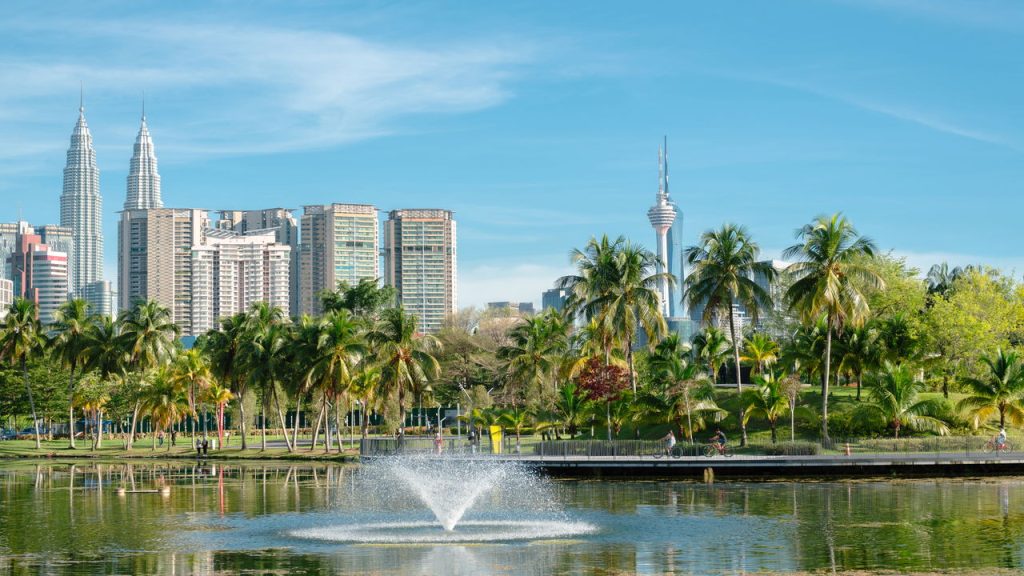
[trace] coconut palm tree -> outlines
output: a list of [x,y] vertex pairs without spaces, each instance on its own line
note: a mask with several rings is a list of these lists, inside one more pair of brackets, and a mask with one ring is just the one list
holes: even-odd
[[706,367],[711,383],[717,383],[717,375],[720,367],[727,359],[729,352],[729,341],[724,332],[712,326],[707,326],[701,332],[694,336],[692,344],[692,355],[696,361]]
[[785,295],[791,309],[797,311],[806,322],[815,321],[823,315],[826,320],[826,343],[824,355],[822,406],[822,439],[828,442],[828,389],[830,376],[833,334],[841,332],[846,326],[860,326],[868,319],[870,311],[868,301],[860,291],[861,287],[884,289],[884,282],[879,275],[866,265],[865,258],[873,258],[877,250],[873,241],[859,234],[850,222],[839,212],[830,217],[822,216],[796,231],[800,242],[784,250],[784,258],[799,260],[788,267],[787,272],[793,280]]
[[743,354],[740,360],[750,363],[755,374],[762,374],[774,364],[779,359],[779,346],[770,336],[764,333],[759,332],[751,335],[744,340]]
[[768,422],[771,434],[771,440],[773,444],[777,442],[777,423],[779,418],[785,415],[790,408],[790,400],[779,380],[774,374],[768,373],[755,376],[755,388],[747,390],[742,393],[742,402],[745,407],[742,414],[743,420],[748,421],[752,417],[762,417]]
[[407,392],[424,388],[427,382],[438,377],[441,367],[432,352],[440,348],[440,343],[434,336],[417,334],[417,324],[415,316],[409,314],[402,308],[385,309],[374,328],[367,336],[368,342],[375,347],[375,355],[381,367],[381,385],[388,395],[396,398],[398,403],[399,420],[404,427],[406,410],[405,400]]
[[[182,420],[189,411],[188,399],[185,389],[176,381],[173,373],[169,366],[163,366],[150,373],[151,384],[145,391],[141,402],[143,411],[150,416],[153,427],[153,442],[152,449],[155,450],[157,445],[157,431],[169,432],[170,428]],[[168,452],[172,445],[168,442]]]
[[521,386],[520,393],[525,396],[539,400],[545,396],[554,397],[554,381],[568,350],[569,342],[569,324],[556,311],[550,310],[539,315],[525,319],[508,331],[509,344],[498,349],[497,357],[505,362],[506,372],[512,380]]
[[516,441],[515,453],[519,454],[521,450],[521,435],[523,430],[531,424],[531,413],[526,409],[519,407],[513,407],[512,409],[501,411],[499,418],[499,422],[503,427],[511,429],[515,435]]
[[3,325],[4,330],[0,338],[0,357],[11,364],[19,364],[22,372],[24,385],[32,414],[36,449],[41,449],[41,441],[39,429],[39,423],[29,379],[28,361],[35,356],[44,353],[46,341],[38,316],[37,308],[34,302],[20,297],[13,300]]
[[[149,372],[168,364],[173,357],[175,350],[175,341],[180,331],[173,322],[170,310],[154,301],[138,301],[133,307],[119,318],[121,344],[127,355],[127,364],[140,371],[144,380]],[[130,451],[133,445],[137,415],[141,406],[141,398],[135,404],[127,446]]]
[[239,412],[239,428],[241,436],[241,450],[247,450],[247,427],[250,419],[246,414],[244,400],[248,393],[249,380],[243,360],[245,344],[248,340],[247,327],[247,313],[241,312],[221,320],[221,329],[209,332],[203,342],[203,349],[208,358],[213,375],[231,391],[233,399],[237,400]]
[[94,319],[90,313],[88,303],[81,299],[72,299],[60,306],[55,314],[51,330],[52,338],[51,345],[53,352],[64,366],[69,369],[68,404],[69,428],[69,448],[75,449],[75,421],[74,414],[75,380],[76,370],[83,367],[85,357],[84,353],[88,343]]
[[[328,415],[326,408],[329,401],[335,408],[336,425],[340,435],[341,421],[339,408],[343,397],[347,395],[358,365],[368,350],[359,319],[355,317],[344,307],[326,314],[317,325],[316,346],[308,359],[311,370],[311,380],[326,400],[319,420]],[[331,442],[329,436],[327,444],[329,450]]]
[[[691,307],[704,306],[702,322],[708,324],[721,315],[727,315],[738,391],[742,392],[742,379],[740,363],[740,335],[736,330],[734,313],[737,306],[742,306],[750,317],[756,323],[762,309],[772,308],[771,294],[754,279],[763,278],[769,282],[773,281],[776,273],[770,262],[758,261],[759,247],[752,239],[744,227],[727,223],[717,230],[710,230],[703,233],[698,244],[685,249],[686,258],[691,267],[691,272],[684,284],[684,296]],[[743,444],[747,440],[744,429]]]
[[214,380],[204,391],[204,401],[213,405],[215,410],[215,417],[219,442],[218,444],[222,449],[224,446],[224,414],[226,405],[233,399],[233,395],[230,389],[222,386]]
[[592,404],[579,389],[574,381],[568,381],[559,388],[554,407],[554,412],[559,424],[565,432],[569,434],[571,439],[577,434],[580,426],[584,425],[590,415]]
[[658,258],[651,252],[627,241],[622,247],[616,258],[618,281],[612,285],[605,297],[605,311],[601,320],[611,333],[620,335],[627,363],[629,381],[633,394],[637,391],[633,349],[638,330],[643,330],[649,345],[656,342],[668,331],[663,313],[659,284],[664,282],[671,286],[676,282],[671,274],[657,271],[659,267]]
[[698,364],[688,362],[677,354],[659,359],[652,367],[654,380],[651,386],[640,393],[637,400],[643,412],[652,416],[659,421],[673,424],[683,437],[692,443],[694,433],[705,428],[709,420],[720,421],[726,412],[717,405],[714,398],[714,384],[706,375]]
[[879,365],[881,352],[878,330],[870,323],[847,328],[839,338],[837,343],[839,362],[838,372],[851,374],[856,380],[857,384],[856,400],[861,401],[862,384],[865,372]]
[[[205,389],[212,385],[213,377],[206,357],[199,348],[192,348],[181,353],[175,358],[173,376],[179,385],[186,390],[189,407],[189,413],[192,417],[192,436],[195,437],[195,422],[198,418],[197,406],[204,395]],[[205,421],[203,434],[205,435]]]
[[[619,268],[616,261],[619,253],[626,242],[625,238],[620,236],[613,241],[604,235],[599,239],[591,238],[584,250],[574,249],[570,254],[570,259],[576,270],[576,274],[564,276],[557,280],[556,287],[568,290],[566,309],[569,317],[583,316],[588,322],[595,319],[602,319],[607,306],[607,299],[615,284],[619,282]],[[614,344],[614,334],[605,330],[602,334],[602,350],[607,364]]]
[[357,371],[350,384],[351,393],[361,407],[361,436],[364,440],[369,434],[370,420],[369,416],[371,412],[378,412],[382,409],[380,392],[381,370],[379,366],[368,364],[363,364],[361,369]]
[[918,399],[923,385],[915,379],[913,370],[908,365],[885,362],[876,376],[868,384],[870,403],[862,408],[881,417],[892,430],[895,438],[899,438],[900,430],[904,428],[933,432],[943,435],[948,434],[948,426],[935,416],[941,412],[942,406],[940,399]]
[[292,363],[291,333],[288,326],[283,323],[283,313],[279,308],[260,302],[253,305],[248,314],[247,323],[247,340],[243,349],[242,357],[250,385],[260,388],[261,394],[261,411],[263,415],[261,442],[261,450],[266,451],[266,414],[272,401],[276,410],[289,453],[294,450],[281,407],[279,396],[279,388],[285,378]]
[[974,428],[978,428],[994,416],[998,414],[1000,430],[1004,428],[1007,422],[1019,426],[1024,425],[1024,368],[1017,352],[998,349],[995,356],[986,356],[981,359],[987,368],[987,374],[982,378],[972,377],[965,379],[965,385],[970,394],[958,403],[958,410],[966,411],[971,418]]

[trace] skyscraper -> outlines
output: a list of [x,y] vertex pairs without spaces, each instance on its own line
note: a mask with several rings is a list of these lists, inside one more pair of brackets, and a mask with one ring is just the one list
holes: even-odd
[[372,205],[335,203],[328,205],[307,205],[301,218],[300,269],[299,285],[300,293],[299,312],[303,314],[317,314],[321,312],[320,293],[325,290],[336,290],[340,281],[354,285],[364,278],[379,279],[379,252],[378,209]]
[[66,253],[57,251],[43,242],[42,237],[24,222],[19,222],[20,227],[18,232],[14,249],[7,258],[7,269],[11,271],[13,283],[12,289],[15,296],[31,300],[36,304],[39,320],[45,324],[54,322],[54,312],[68,300],[68,257]]
[[162,208],[160,180],[153,142],[148,129],[144,108],[140,128],[135,142],[127,180],[127,195],[123,210],[130,210],[154,208]]
[[564,311],[569,295],[569,290],[562,288],[554,288],[546,290],[542,293],[542,310],[545,311],[549,309],[553,309],[559,312]]
[[199,334],[218,327],[219,319],[248,310],[253,303],[262,302],[278,307],[288,314],[290,297],[289,280],[290,246],[277,242],[273,228],[245,233],[224,229],[206,230],[204,246],[192,246],[192,332]]
[[[670,201],[668,185],[667,150],[667,138],[664,149],[659,146],[659,185],[655,203],[648,211],[648,218],[656,233],[657,245],[657,254],[659,261],[657,272],[662,273],[667,272],[672,273],[672,255],[669,242],[669,233],[676,221],[676,206]],[[663,317],[670,317],[673,310],[671,303],[674,291],[670,291],[669,281],[663,279],[658,282]]]
[[[91,135],[84,114],[84,103],[80,102],[79,117],[72,134],[63,175],[63,189],[60,199],[60,225],[72,230],[72,243],[67,252],[69,256],[69,290],[76,297],[84,297],[84,288],[103,279],[103,265],[102,202],[99,185],[99,175]],[[95,308],[100,302],[89,302]]]
[[397,289],[400,304],[417,317],[420,331],[427,333],[437,333],[441,328],[445,319],[457,310],[456,225],[452,211],[437,209],[403,209],[391,211],[384,225],[385,259],[385,282]]
[[200,334],[193,326],[193,290],[192,251],[194,246],[203,245],[209,222],[207,210],[198,209],[155,208],[139,210],[126,210],[121,213],[118,237],[118,286],[120,309],[128,309],[138,300],[153,300],[171,310],[173,320],[179,327],[183,336]]
[[294,209],[284,208],[273,208],[269,209],[234,211],[220,211],[217,226],[221,229],[229,229],[239,233],[248,234],[263,230],[273,230],[275,234],[275,242],[290,246],[289,261],[289,290],[290,298],[288,307],[291,314],[295,315],[299,314],[299,227],[293,213]]

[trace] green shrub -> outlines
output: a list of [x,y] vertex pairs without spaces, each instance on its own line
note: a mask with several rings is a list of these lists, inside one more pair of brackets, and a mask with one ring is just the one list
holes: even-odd
[[820,452],[820,445],[813,442],[807,442],[798,441],[794,442],[783,442],[767,446],[765,450],[766,455],[781,456],[803,456],[818,455]]

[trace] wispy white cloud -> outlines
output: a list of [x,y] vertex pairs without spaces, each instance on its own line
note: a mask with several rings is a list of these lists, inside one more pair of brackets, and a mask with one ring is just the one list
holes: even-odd
[[89,92],[116,93],[126,97],[146,91],[161,94],[160,101],[177,113],[178,122],[162,131],[159,144],[163,151],[197,155],[266,153],[326,147],[398,131],[402,119],[417,115],[466,113],[498,105],[511,97],[511,82],[534,55],[531,43],[515,39],[490,38],[429,44],[374,41],[349,34],[249,25],[106,21],[98,22],[61,22],[0,24],[0,34],[62,36],[60,46],[91,45],[90,51],[48,51],[27,57],[11,49],[0,49],[0,85],[18,88],[0,91],[0,109],[9,110],[27,124],[53,117],[53,110],[43,107],[84,81]]
[[829,88],[809,81],[792,79],[781,75],[749,74],[726,72],[716,72],[717,75],[738,80],[771,85],[789,89],[847,105],[859,109],[879,114],[937,132],[1007,148],[1017,152],[1024,152],[1024,145],[999,134],[967,126],[947,118],[940,114],[922,110],[920,106],[887,102],[882,98],[868,96],[838,89]]
[[844,4],[863,8],[878,9],[958,25],[1009,31],[1020,33],[1024,28],[1024,5],[1014,0],[856,0],[843,0]]

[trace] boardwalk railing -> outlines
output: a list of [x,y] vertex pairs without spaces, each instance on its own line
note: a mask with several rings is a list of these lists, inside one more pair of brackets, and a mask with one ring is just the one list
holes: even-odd
[[[591,439],[539,440],[524,437],[517,443],[514,436],[504,436],[497,451],[487,436],[472,442],[465,436],[445,436],[439,444],[433,436],[405,436],[401,438],[368,438],[361,441],[360,447],[362,456],[380,456],[397,454],[436,453],[551,460],[596,458],[605,459],[657,457],[665,457],[666,445],[662,440],[605,440]],[[749,444],[742,448],[735,442],[730,442],[730,448],[737,457],[840,455],[929,454],[975,455],[992,452],[989,437],[979,436],[893,439],[889,438],[832,438],[826,443],[806,442],[781,442],[774,444]],[[702,457],[707,444],[679,442],[672,450],[672,457]],[[1010,451],[995,451],[995,455],[1004,454]]]

